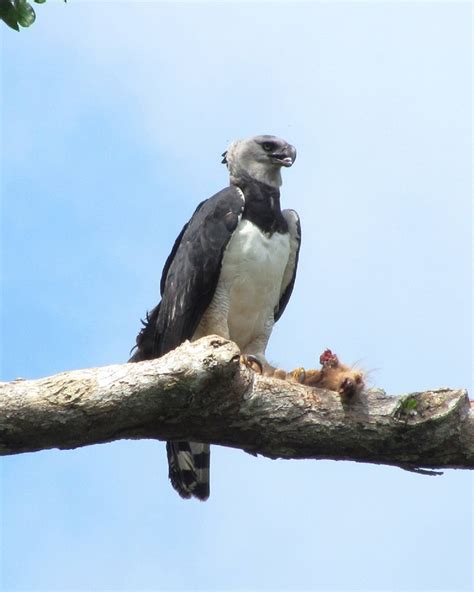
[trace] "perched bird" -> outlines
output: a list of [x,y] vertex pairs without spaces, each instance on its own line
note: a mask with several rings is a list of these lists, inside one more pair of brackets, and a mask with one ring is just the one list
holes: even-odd
[[[292,210],[282,210],[280,204],[281,168],[293,166],[297,150],[284,140],[268,134],[247,139],[235,141],[222,156],[229,171],[229,186],[200,204],[177,238],[164,267],[161,280],[161,302],[147,314],[146,321],[136,340],[136,350],[130,361],[135,362],[162,356],[188,339],[193,340],[213,334],[232,340],[239,346],[245,363],[257,363],[263,372],[272,371],[265,357],[265,350],[274,325],[285,310],[294,286],[301,236],[299,216]],[[209,473],[210,449],[208,444],[174,441],[166,443],[171,484],[182,497],[204,500],[209,497]]]

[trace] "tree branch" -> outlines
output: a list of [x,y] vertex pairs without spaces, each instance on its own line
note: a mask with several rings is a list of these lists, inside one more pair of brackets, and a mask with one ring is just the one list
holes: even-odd
[[474,468],[474,412],[465,390],[440,389],[395,397],[386,395],[383,390],[373,389],[345,401],[336,393],[257,375],[239,363],[239,351],[235,344],[212,335],[193,343],[188,342],[162,358],[150,361],[67,372],[38,380],[19,380],[0,384],[0,454],[4,455],[53,448],[65,449],[123,439],[187,439],[234,447],[272,458],[298,459],[303,458],[346,460],[393,465],[423,473],[422,468]]

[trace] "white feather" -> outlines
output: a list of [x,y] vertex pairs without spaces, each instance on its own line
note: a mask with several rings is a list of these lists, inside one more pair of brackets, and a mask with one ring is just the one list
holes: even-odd
[[219,281],[213,299],[200,324],[194,338],[214,333],[230,339],[237,343],[242,352],[263,355],[274,323],[273,318],[275,308],[278,304],[284,275],[290,255],[290,234],[274,233],[270,235],[261,231],[258,227],[245,219],[240,221],[224,253]]

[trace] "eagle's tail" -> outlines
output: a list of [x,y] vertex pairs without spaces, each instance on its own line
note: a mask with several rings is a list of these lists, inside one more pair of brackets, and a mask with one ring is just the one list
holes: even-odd
[[194,442],[172,441],[166,444],[169,468],[169,477],[173,487],[178,492],[181,497],[188,498],[195,497],[203,501],[209,497],[210,491],[210,486],[209,482],[210,474],[210,445]]

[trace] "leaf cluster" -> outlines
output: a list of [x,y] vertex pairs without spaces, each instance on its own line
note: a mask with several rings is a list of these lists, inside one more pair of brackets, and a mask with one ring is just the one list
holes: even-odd
[[[30,3],[25,0],[0,0],[0,19],[4,21],[9,27],[17,31],[20,31],[20,27],[28,27],[33,24],[36,18],[36,15],[34,10]],[[35,3],[41,4],[46,2],[46,0],[34,0]]]

